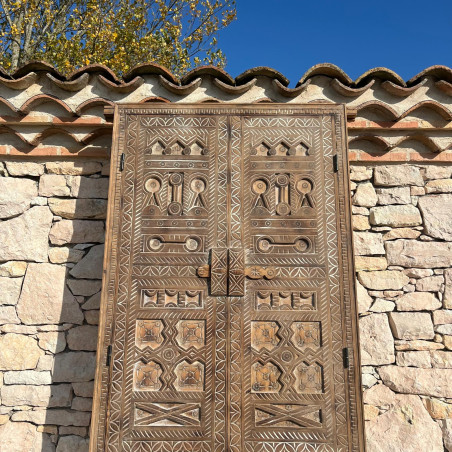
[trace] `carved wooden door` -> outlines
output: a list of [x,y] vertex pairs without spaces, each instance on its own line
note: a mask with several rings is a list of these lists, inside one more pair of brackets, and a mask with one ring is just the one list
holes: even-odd
[[343,106],[255,106],[211,105],[206,106],[154,105],[119,106],[116,110],[106,257],[96,391],[91,444],[91,451],[170,452],[258,452],[363,451],[361,407],[351,242],[349,194]]

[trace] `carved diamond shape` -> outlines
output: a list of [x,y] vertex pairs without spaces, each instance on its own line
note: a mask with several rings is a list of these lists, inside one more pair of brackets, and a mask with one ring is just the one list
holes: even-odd
[[279,327],[276,322],[264,321],[252,321],[251,324],[251,341],[252,347],[258,351],[264,348],[270,351],[274,349],[279,343],[280,339],[277,334]]
[[281,372],[277,366],[271,362],[264,364],[257,362],[252,365],[251,372],[251,388],[252,392],[259,393],[276,393],[280,391],[281,387],[279,380]]
[[205,320],[182,320],[177,323],[178,336],[177,334],[176,340],[180,347],[186,350],[192,347],[199,349],[203,347],[205,343]]
[[204,390],[204,365],[198,361],[196,361],[191,364],[186,361],[183,361],[175,367],[176,380],[174,384],[175,388],[180,391],[195,392],[200,392]]
[[157,391],[162,387],[162,382],[160,378],[163,372],[161,367],[157,362],[151,361],[146,364],[142,362],[136,363],[134,371],[134,386],[136,390],[145,391]]
[[292,336],[292,341],[296,347],[302,351],[306,351],[308,348],[314,351],[320,348],[321,342],[321,335],[320,322],[295,322],[290,326],[294,333]]

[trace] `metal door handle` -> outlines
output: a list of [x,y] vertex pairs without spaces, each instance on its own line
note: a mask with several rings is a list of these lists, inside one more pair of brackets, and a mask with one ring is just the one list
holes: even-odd
[[244,249],[230,249],[216,248],[211,250],[211,265],[205,265],[198,267],[197,272],[198,276],[204,278],[210,278],[211,282],[211,295],[224,296],[228,295],[235,296],[243,296],[245,291],[245,277],[255,280],[264,278],[270,280],[277,276],[277,269],[271,266],[267,267],[257,266],[258,265],[245,267],[244,262]]

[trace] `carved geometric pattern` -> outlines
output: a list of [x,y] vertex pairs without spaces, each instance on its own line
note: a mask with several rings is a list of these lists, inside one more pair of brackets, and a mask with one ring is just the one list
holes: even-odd
[[197,361],[190,364],[186,361],[183,361],[176,366],[175,370],[176,380],[174,384],[178,391],[199,392],[204,390],[204,365]]
[[229,269],[228,273],[229,277],[228,284],[228,294],[231,296],[243,296],[245,289],[245,256],[244,249],[234,249],[230,248],[229,251]]
[[164,338],[162,334],[164,327],[162,320],[137,320],[136,337],[136,343],[139,348],[149,347],[154,350],[161,346],[163,342]]
[[296,428],[322,428],[321,417],[321,410],[319,406],[304,405],[290,403],[292,404],[260,404],[255,406],[255,423],[256,427],[266,428],[271,427]]
[[319,394],[323,392],[323,370],[321,365],[315,362],[311,364],[304,362],[297,366],[295,371],[296,379],[296,389],[298,393],[307,394]]
[[292,337],[292,341],[295,346],[302,351],[310,350],[315,351],[319,349],[321,344],[321,337],[320,322],[294,322],[291,327],[294,333]]
[[228,250],[219,248],[213,248],[211,252],[211,280],[211,294],[216,296],[227,295],[228,273]]
[[252,392],[261,393],[276,393],[281,389],[281,385],[279,381],[280,375],[281,377],[281,372],[277,366],[270,362],[265,364],[260,363],[256,362],[252,367],[251,378],[251,384]]
[[178,334],[176,340],[180,347],[186,350],[192,347],[199,349],[203,347],[205,342],[205,320],[180,320],[177,325]]
[[261,290],[255,293],[255,310],[316,310],[315,292],[285,291],[279,291]]
[[142,362],[140,362],[135,365],[134,378],[134,385],[136,390],[145,391],[157,391],[162,387],[162,382],[160,378],[163,372],[161,366],[157,363],[153,361],[146,364]]
[[144,427],[160,427],[158,426],[173,427],[199,426],[201,419],[201,408],[199,403],[171,403],[162,402],[158,403],[135,403],[135,413],[134,422],[135,426]]
[[144,289],[142,292],[142,306],[147,308],[151,307],[158,308],[198,308],[203,306],[202,292],[198,290],[187,290],[183,291],[175,289]]
[[277,334],[279,328],[277,323],[272,322],[255,321],[251,323],[252,328],[251,337],[251,343],[254,349],[258,351],[264,348],[270,351],[276,347],[280,341],[280,339]]

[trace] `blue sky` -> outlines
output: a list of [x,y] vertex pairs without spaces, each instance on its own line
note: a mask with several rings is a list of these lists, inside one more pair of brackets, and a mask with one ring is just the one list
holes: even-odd
[[291,81],[290,86],[294,86],[306,70],[314,64],[327,62],[339,65],[353,80],[371,67],[384,66],[390,68],[407,80],[428,66],[439,64],[452,66],[452,0],[423,1],[388,0],[360,1],[324,0],[237,0],[237,20],[219,35],[219,44],[229,60],[226,69],[234,78],[248,68],[259,66],[269,66],[283,73]]

